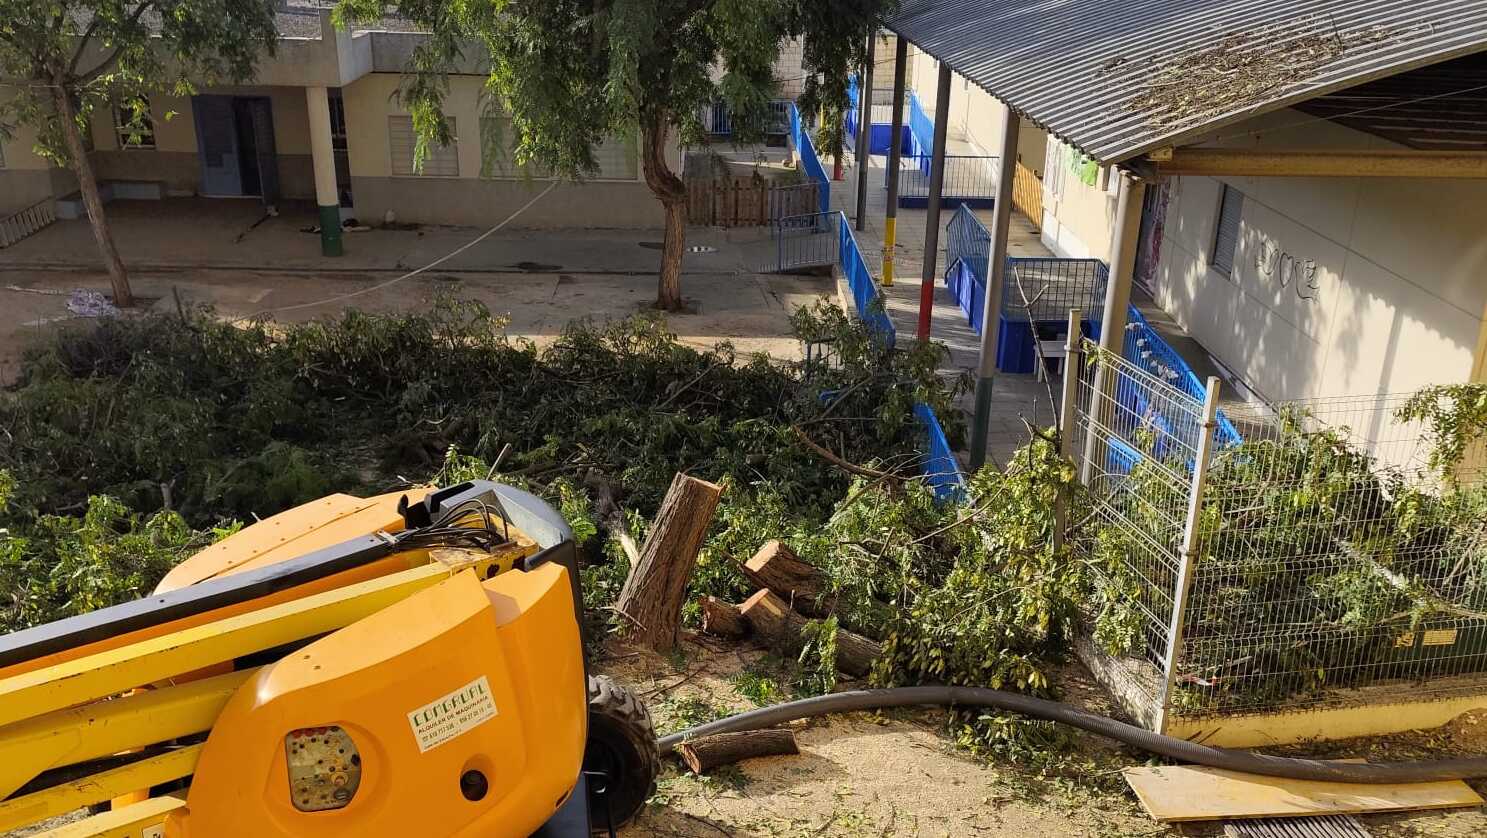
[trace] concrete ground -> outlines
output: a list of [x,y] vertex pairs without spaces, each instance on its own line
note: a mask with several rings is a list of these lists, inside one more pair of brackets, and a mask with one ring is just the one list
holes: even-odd
[[[1047,386],[1030,375],[998,374],[994,380],[991,424],[988,433],[988,455],[994,463],[1005,464],[1013,452],[1025,444],[1029,437],[1023,420],[1044,427],[1056,421]],[[902,340],[916,335],[923,279],[926,209],[898,209],[894,285],[885,288],[885,306]],[[943,370],[947,375],[976,370],[980,352],[980,337],[972,330],[963,311],[944,286],[942,276],[948,265],[945,256],[946,238],[943,225],[949,222],[951,211],[942,211],[940,234],[932,271],[931,339],[945,343],[949,351]],[[870,157],[865,230],[855,232],[858,244],[876,276],[881,276],[883,235],[883,221],[886,213],[885,156]],[[1014,209],[1007,252],[1014,256],[1052,256],[1051,251],[1042,243],[1032,222]],[[856,197],[855,168],[849,167],[847,179],[832,184],[832,205],[855,219]],[[969,393],[961,402],[969,420],[975,403]],[[977,210],[977,216],[990,227],[993,220],[991,210]],[[1054,392],[1058,393],[1058,381],[1054,376]]]
[[[320,256],[318,235],[299,231],[313,223],[312,215],[289,208],[277,218],[264,218],[256,202],[186,199],[159,202],[113,202],[109,207],[112,226],[141,303],[174,312],[176,305],[210,304],[224,317],[268,316],[281,321],[302,321],[352,308],[386,311],[423,307],[439,293],[474,299],[511,318],[509,333],[541,342],[553,339],[571,319],[625,317],[647,308],[655,298],[660,231],[596,230],[500,231],[436,268],[404,280],[397,278],[465,245],[485,231],[446,227],[347,233],[345,256],[333,260]],[[759,231],[691,228],[684,263],[683,291],[689,311],[667,316],[670,327],[687,343],[703,347],[728,339],[741,352],[763,351],[782,358],[799,357],[788,319],[795,307],[834,297],[834,285],[828,277],[761,275],[752,272],[768,242]],[[68,293],[77,288],[108,289],[88,224],[63,220],[0,254],[0,383],[14,377],[22,347],[72,318],[66,307]]]

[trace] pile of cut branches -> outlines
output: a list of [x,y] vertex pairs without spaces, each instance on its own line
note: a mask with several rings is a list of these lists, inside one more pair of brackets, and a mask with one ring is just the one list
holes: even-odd
[[[959,432],[948,407],[956,393],[935,375],[941,349],[917,345],[907,350],[883,350],[839,310],[826,306],[798,311],[794,324],[814,345],[830,347],[829,360],[789,363],[761,356],[739,357],[727,343],[705,352],[681,345],[657,317],[571,325],[546,349],[506,337],[503,321],[475,303],[441,300],[424,312],[395,315],[357,313],[300,325],[224,323],[207,312],[108,320],[61,332],[28,354],[17,384],[0,394],[0,467],[13,482],[0,521],[9,533],[0,552],[0,573],[26,595],[0,614],[0,629],[11,629],[141,595],[202,536],[192,531],[274,513],[332,492],[381,492],[474,469],[539,490],[561,505],[590,537],[620,521],[641,522],[653,515],[675,472],[730,485],[724,521],[759,502],[778,503],[800,519],[822,521],[849,489],[852,475],[823,460],[822,454],[904,477],[916,472],[922,444],[911,406],[926,400]],[[144,533],[169,552],[127,569],[59,576],[66,532],[132,537]],[[606,487],[619,516],[592,515],[598,487]]]

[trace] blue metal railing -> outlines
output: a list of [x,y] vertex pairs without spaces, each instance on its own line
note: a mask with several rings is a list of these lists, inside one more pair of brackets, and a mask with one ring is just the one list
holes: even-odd
[[[1184,359],[1157,333],[1134,305],[1130,305],[1127,312],[1128,322],[1123,342],[1123,357],[1154,377],[1181,391],[1200,404],[1205,400],[1206,386]],[[1174,437],[1185,440],[1195,449],[1199,429],[1195,424],[1193,428],[1177,427],[1195,423],[1182,418],[1160,416],[1165,424],[1164,430]],[[1230,420],[1219,410],[1215,440],[1221,446],[1237,445],[1243,439]],[[1153,400],[1138,391],[1119,394],[1139,400],[1136,415],[1146,415]],[[1128,378],[1122,378],[1122,385],[1136,390],[1142,389]]]
[[891,348],[896,342],[896,330],[885,310],[883,295],[868,267],[849,224],[841,210],[835,213],[839,236],[838,261],[852,295],[858,315],[872,334]]
[[804,124],[797,106],[793,101],[788,104],[790,137],[804,173],[817,182],[820,196],[819,206],[823,213],[830,210],[830,179],[820,161],[810,136],[809,127]]
[[[933,121],[927,114],[917,96],[910,90],[907,95],[909,115],[908,124],[911,140],[911,156],[928,158],[932,151],[933,129]],[[925,168],[923,172],[927,177],[929,169]]]
[[939,500],[964,501],[966,479],[959,462],[945,435],[937,416],[929,405],[921,402],[915,404],[913,411],[926,433],[927,455],[923,470],[927,482]]

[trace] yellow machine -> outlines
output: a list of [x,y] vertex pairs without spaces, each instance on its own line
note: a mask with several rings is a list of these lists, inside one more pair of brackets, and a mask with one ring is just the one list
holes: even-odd
[[48,835],[213,838],[284,836],[581,836],[610,832],[637,812],[652,789],[659,763],[650,719],[643,706],[618,685],[584,671],[576,549],[561,517],[537,497],[501,484],[481,481],[364,499],[334,495],[265,519],[178,565],[149,598],[0,637],[0,832],[91,807],[95,815],[54,828]]

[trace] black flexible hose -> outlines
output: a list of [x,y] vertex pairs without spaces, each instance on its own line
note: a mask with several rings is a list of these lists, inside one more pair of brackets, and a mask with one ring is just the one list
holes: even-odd
[[1403,783],[1487,777],[1487,757],[1392,763],[1359,763],[1280,757],[1208,746],[1159,734],[1064,704],[1004,691],[973,687],[923,686],[835,693],[762,708],[708,723],[661,738],[658,745],[663,756],[687,739],[713,734],[754,730],[823,714],[923,705],[996,708],[1077,727],[1175,760],[1242,772],[1293,779],[1361,783]]

